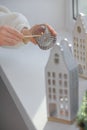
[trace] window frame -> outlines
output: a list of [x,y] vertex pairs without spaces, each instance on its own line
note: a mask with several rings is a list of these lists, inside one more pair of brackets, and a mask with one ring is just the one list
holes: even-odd
[[73,19],[73,5],[72,0],[66,0],[66,31],[67,31],[71,33],[72,33],[72,31],[74,27],[75,19]]
[[78,15],[78,0],[72,0],[72,7],[73,19],[76,20],[76,18]]

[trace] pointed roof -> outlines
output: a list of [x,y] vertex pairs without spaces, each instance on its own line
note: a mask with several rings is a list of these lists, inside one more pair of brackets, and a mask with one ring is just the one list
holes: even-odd
[[81,19],[83,27],[85,31],[86,34],[87,32],[87,15],[86,15],[82,13],[80,13],[77,18],[77,22],[80,18]]
[[76,62],[74,56],[73,57],[71,46],[72,48],[71,43],[70,45],[67,39],[63,39],[65,40],[62,40],[60,45],[61,45],[62,54],[65,61],[65,63],[69,70],[73,70],[72,69],[77,67],[77,63]]
[[[71,44],[70,45],[66,39],[63,40],[59,43],[61,44],[57,43],[51,50],[50,55],[48,62],[48,65],[50,60],[51,60],[53,53],[59,52],[57,53],[60,54],[61,54],[65,63],[65,64],[69,71],[70,70],[71,70],[77,67],[77,64],[72,53]],[[52,65],[52,64],[51,63],[51,65]]]

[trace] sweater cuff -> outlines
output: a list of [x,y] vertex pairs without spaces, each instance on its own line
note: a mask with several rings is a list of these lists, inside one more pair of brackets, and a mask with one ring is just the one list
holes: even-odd
[[15,28],[17,29],[17,30],[21,32],[23,28],[27,28],[30,29],[30,26],[25,24],[21,24]]

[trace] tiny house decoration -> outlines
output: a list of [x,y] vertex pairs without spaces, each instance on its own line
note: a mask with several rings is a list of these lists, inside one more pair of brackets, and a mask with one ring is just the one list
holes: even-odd
[[79,72],[79,76],[83,78],[86,78],[87,80],[87,16],[82,14],[78,14],[80,15],[78,16],[76,21],[75,24],[73,32],[73,48],[74,56],[78,63]]
[[82,104],[78,112],[77,117],[77,121],[76,119],[77,122],[78,127],[79,126],[81,130],[87,130],[87,91],[86,91],[84,96],[83,99]]
[[73,122],[76,117],[78,109],[78,66],[75,61],[74,57],[72,53],[70,45],[67,40],[62,40],[60,44],[57,44],[51,49],[49,58],[45,68],[45,72],[46,90],[47,108],[47,112],[48,120],[53,121],[58,121],[60,122],[69,124]]

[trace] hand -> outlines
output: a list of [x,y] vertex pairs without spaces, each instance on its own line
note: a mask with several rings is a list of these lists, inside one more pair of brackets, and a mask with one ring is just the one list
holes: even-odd
[[23,37],[23,34],[19,32],[13,28],[9,26],[0,26],[0,46],[13,46],[17,44],[22,41]]
[[53,29],[53,27],[48,24],[45,25],[48,27],[48,28],[50,32],[53,36],[57,36],[57,32]]
[[[31,28],[30,31],[32,35],[42,35],[44,32],[45,31],[45,26],[47,27],[48,29],[49,30],[52,36],[57,36],[57,34],[56,31],[49,24],[39,24],[39,25],[36,25]],[[36,44],[36,42],[35,39],[33,38],[34,39],[33,41],[35,41]],[[44,25],[46,25],[44,26]]]
[[[44,26],[41,25],[46,25],[52,35],[55,36],[58,34],[56,32],[50,25],[46,24],[38,24],[40,25],[35,25],[32,27],[30,28],[32,29],[23,29],[22,32],[25,36],[28,35],[42,35],[43,34],[45,30]],[[35,37],[30,37],[32,38],[26,38],[25,41],[26,43],[30,41],[34,43],[35,44],[37,44],[35,39],[33,38]]]

